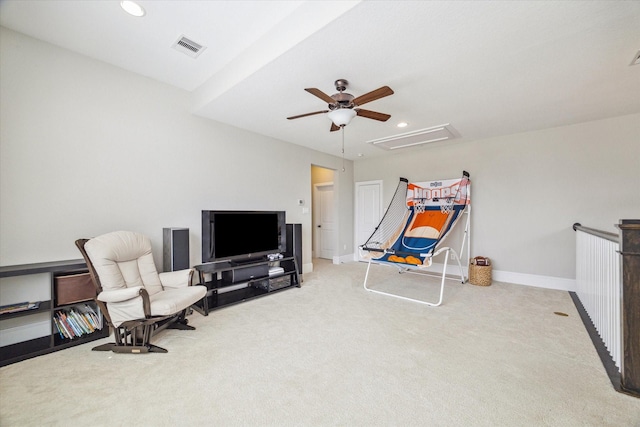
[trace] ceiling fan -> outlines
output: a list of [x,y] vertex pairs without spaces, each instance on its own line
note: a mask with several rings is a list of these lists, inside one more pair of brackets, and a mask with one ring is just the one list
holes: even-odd
[[344,79],[339,79],[335,81],[335,87],[338,92],[330,96],[316,88],[306,88],[305,90],[328,103],[328,110],[324,110],[288,117],[289,120],[319,114],[329,113],[328,115],[332,122],[330,131],[335,131],[349,123],[351,119],[357,115],[363,117],[384,122],[388,120],[391,116],[386,114],[360,108],[359,107],[364,104],[393,94],[393,90],[387,86],[384,86],[360,96],[356,97],[348,93],[344,92],[348,85],[348,81]]

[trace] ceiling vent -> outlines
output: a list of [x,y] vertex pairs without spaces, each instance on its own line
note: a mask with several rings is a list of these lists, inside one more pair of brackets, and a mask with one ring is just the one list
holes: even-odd
[[185,54],[190,57],[195,58],[199,56],[202,51],[207,48],[189,39],[182,35],[173,45],[172,47],[176,50]]
[[387,150],[392,150],[414,146],[452,139],[456,138],[460,136],[456,130],[449,124],[446,124],[437,126],[377,139],[371,140],[366,142]]

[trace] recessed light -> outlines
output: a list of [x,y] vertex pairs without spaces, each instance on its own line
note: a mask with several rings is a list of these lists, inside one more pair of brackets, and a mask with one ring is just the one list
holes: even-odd
[[121,8],[131,15],[136,17],[140,17],[144,16],[146,12],[145,12],[144,8],[133,1],[128,0],[124,0],[120,2],[120,6],[123,7]]
[[397,127],[402,128],[409,126],[407,125],[409,124],[405,122],[401,122],[397,124]]

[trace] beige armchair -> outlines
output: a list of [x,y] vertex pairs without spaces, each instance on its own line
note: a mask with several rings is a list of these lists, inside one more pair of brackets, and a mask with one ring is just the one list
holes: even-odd
[[183,329],[196,329],[188,325],[186,314],[191,305],[202,299],[206,293],[206,287],[200,285],[192,286],[191,282],[193,273],[192,269],[170,272],[158,273],[153,260],[150,240],[142,234],[125,231],[117,231],[89,239],[80,239],[75,242],[85,260],[96,289],[96,300],[115,336],[115,342],[97,347],[92,350],[136,353],[157,352],[168,352],[163,348],[150,344],[151,336],[164,328]]

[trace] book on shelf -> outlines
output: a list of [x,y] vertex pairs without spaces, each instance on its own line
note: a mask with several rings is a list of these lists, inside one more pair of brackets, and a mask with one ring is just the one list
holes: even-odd
[[68,323],[72,328],[77,336],[81,336],[86,332],[78,325],[77,320],[73,317],[72,312],[68,312],[67,314],[66,312],[65,318]]
[[61,338],[73,339],[84,335],[88,335],[98,330],[102,329],[102,320],[99,314],[88,303],[83,306],[79,305],[69,309],[59,310],[56,311],[53,319],[57,331]]
[[62,319],[60,315],[59,317],[57,312],[54,318],[54,322],[61,337],[63,338],[67,338],[69,339],[74,337],[75,336],[70,330],[70,328]]
[[24,302],[16,303],[0,306],[0,314],[4,314],[13,313],[24,311],[31,310],[39,308],[40,302]]

